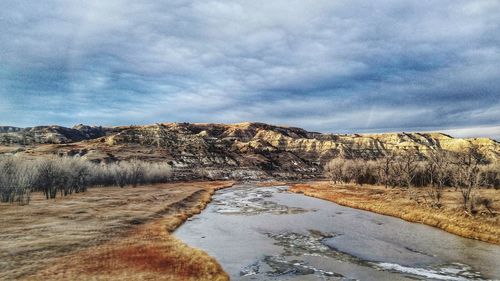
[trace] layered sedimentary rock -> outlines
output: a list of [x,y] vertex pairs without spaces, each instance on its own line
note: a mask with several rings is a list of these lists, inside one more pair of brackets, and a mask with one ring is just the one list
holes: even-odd
[[[135,158],[152,161],[167,161],[187,178],[194,174],[207,173],[217,178],[226,177],[259,178],[270,176],[278,176],[304,178],[321,175],[323,165],[332,158],[341,155],[354,158],[375,159],[391,153],[410,149],[424,157],[432,150],[464,151],[472,146],[477,146],[490,161],[498,161],[500,154],[500,144],[493,140],[484,138],[468,139],[459,139],[440,133],[400,133],[352,135],[315,133],[298,128],[276,126],[260,123],[219,124],[191,123],[159,123],[154,125],[140,126],[127,126],[107,128],[80,125],[70,128],[56,126],[38,127],[23,129],[0,129],[0,141],[3,145],[5,152],[37,155],[56,154],[84,157],[94,161],[112,161]],[[4,147],[17,147],[9,150]]]

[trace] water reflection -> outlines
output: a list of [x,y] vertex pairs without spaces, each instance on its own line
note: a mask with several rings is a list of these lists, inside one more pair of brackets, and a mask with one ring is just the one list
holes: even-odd
[[263,188],[252,185],[243,185],[220,191],[214,197],[213,203],[202,213],[179,228],[175,235],[192,246],[202,248],[217,259],[234,280],[442,280],[482,280],[499,278],[500,270],[490,263],[500,260],[500,247],[456,236],[427,226],[406,222],[398,219],[340,206],[326,201],[286,192],[286,187]]

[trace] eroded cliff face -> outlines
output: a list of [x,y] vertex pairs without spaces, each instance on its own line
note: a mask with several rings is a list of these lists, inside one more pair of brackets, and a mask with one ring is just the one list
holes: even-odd
[[[259,123],[221,124],[158,123],[154,125],[105,128],[79,125],[71,129],[60,127],[39,127],[38,131],[33,128],[20,130],[5,130],[0,133],[0,142],[3,138],[4,151],[35,155],[55,154],[85,157],[93,161],[112,161],[133,158],[139,158],[151,161],[168,161],[179,173],[180,177],[191,178],[196,174],[220,178],[228,177],[247,178],[279,177],[302,178],[321,176],[323,165],[332,158],[341,155],[358,158],[375,159],[393,151],[400,151],[411,148],[424,157],[432,150],[439,149],[454,151],[463,151],[472,145],[478,146],[484,155],[492,161],[498,161],[500,154],[500,144],[492,139],[456,139],[444,134],[436,133],[400,133],[353,135],[323,134],[311,132],[298,128],[282,127]],[[23,132],[26,136],[26,130],[33,135],[28,143],[12,141],[21,138],[16,136]],[[4,147],[13,147],[17,150],[9,150]]]

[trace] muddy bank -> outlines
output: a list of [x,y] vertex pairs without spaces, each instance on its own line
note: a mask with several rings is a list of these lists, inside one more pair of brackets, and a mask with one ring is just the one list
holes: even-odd
[[[94,278],[100,279],[133,280],[140,278],[152,278],[158,280],[173,280],[181,274],[185,280],[194,280],[205,274],[216,280],[226,280],[227,277],[215,260],[201,251],[192,249],[168,234],[189,217],[201,211],[210,200],[211,195],[216,189],[231,186],[233,182],[199,182],[164,184],[131,188],[94,188],[83,194],[77,194],[54,201],[47,201],[37,195],[29,206],[0,205],[1,216],[0,243],[0,279],[15,279],[86,280]],[[200,265],[194,265],[193,258],[197,258],[201,261]]]
[[[387,189],[377,186],[370,186],[338,185],[332,186],[330,182],[323,181],[301,184],[292,184],[290,191],[334,202],[341,205],[391,216],[403,219],[407,221],[421,223],[441,229],[460,236],[500,245],[500,205],[500,192],[496,190],[480,190],[482,196],[493,199],[492,211],[497,214],[493,216],[486,211],[473,217],[465,214],[461,209],[461,200],[459,192],[448,190],[443,193],[443,208],[439,209],[432,208],[423,203],[419,204],[409,199],[409,196],[405,190],[397,189]],[[425,191],[419,191],[424,197]]]
[[478,280],[499,279],[500,273],[495,261],[500,259],[500,247],[481,242],[462,238],[425,225],[410,223],[399,219],[341,206],[327,201],[288,192],[286,187],[258,187],[253,184],[245,184],[216,192],[211,203],[201,214],[195,216],[176,230],[174,235],[191,246],[198,247],[217,259],[232,280],[452,280]]

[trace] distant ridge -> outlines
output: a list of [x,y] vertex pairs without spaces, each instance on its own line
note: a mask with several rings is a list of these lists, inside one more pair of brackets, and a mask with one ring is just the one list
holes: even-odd
[[50,126],[40,126],[24,129],[6,126],[0,127],[0,153],[17,153],[27,155],[41,155],[54,154],[84,157],[93,161],[114,161],[123,159],[138,158],[150,161],[168,161],[177,169],[188,172],[198,169],[220,173],[240,173],[249,177],[280,176],[314,177],[321,174],[323,165],[331,159],[339,155],[355,158],[376,159],[389,153],[412,149],[425,158],[431,150],[464,151],[471,146],[475,146],[492,162],[500,160],[500,144],[496,141],[486,138],[460,139],[441,133],[395,133],[363,134],[325,134],[307,131],[302,128],[278,126],[262,123],[245,122],[233,124],[187,123],[158,123],[154,125],[105,127],[79,125],[69,128],[54,125]]

